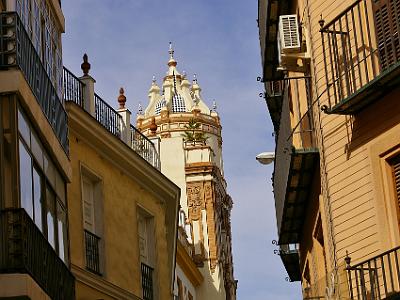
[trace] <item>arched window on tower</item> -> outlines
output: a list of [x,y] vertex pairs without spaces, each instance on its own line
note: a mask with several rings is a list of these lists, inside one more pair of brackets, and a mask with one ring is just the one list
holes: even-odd
[[185,102],[183,98],[180,94],[176,94],[173,96],[172,103],[172,111],[175,112],[186,112]]
[[155,111],[155,115],[159,115],[161,111],[162,107],[164,107],[166,104],[166,102],[164,98],[162,98],[162,100],[161,98],[157,104],[156,103]]

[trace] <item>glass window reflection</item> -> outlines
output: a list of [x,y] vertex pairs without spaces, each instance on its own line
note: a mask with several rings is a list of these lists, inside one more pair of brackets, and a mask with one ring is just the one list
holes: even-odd
[[32,177],[31,173],[32,161],[30,156],[23,143],[20,140],[19,145],[19,162],[20,184],[20,191],[21,207],[25,209],[29,215],[33,218],[33,208],[32,185]]

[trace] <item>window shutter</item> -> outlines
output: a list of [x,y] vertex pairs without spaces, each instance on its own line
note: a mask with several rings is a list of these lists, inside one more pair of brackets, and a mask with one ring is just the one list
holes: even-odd
[[148,261],[148,253],[147,228],[147,224],[146,220],[143,216],[139,215],[138,220],[139,243],[139,246],[140,254],[142,262],[146,263],[147,265]]
[[385,69],[399,60],[400,56],[400,36],[399,38],[400,30],[400,0],[374,0],[372,3],[375,25],[376,37],[378,45],[378,50],[382,69]]
[[85,178],[83,180],[83,207],[84,227],[85,229],[93,233],[95,233],[95,222],[94,201],[94,187],[92,182]]
[[400,156],[397,156],[392,162],[393,174],[395,186],[395,191],[397,198],[399,208],[400,206]]

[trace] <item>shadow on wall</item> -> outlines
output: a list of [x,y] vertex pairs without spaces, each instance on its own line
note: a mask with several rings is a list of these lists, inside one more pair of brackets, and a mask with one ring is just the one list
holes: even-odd
[[350,158],[352,153],[372,140],[398,124],[400,124],[400,107],[399,103],[400,95],[400,89],[396,89],[388,94],[387,93],[383,99],[379,99],[354,116],[348,117],[350,121],[347,126],[347,135],[349,142],[347,145],[347,158]]

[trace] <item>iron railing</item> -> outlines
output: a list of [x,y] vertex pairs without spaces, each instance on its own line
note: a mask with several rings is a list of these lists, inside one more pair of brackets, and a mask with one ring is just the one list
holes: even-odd
[[324,20],[320,21],[326,81],[327,85],[328,105],[323,109],[329,112],[334,110],[365,87],[400,60],[400,50],[399,46],[400,40],[399,33],[390,29],[400,27],[400,13],[391,5],[380,11],[374,8],[371,14],[370,8],[379,5],[379,1],[357,0],[330,22],[325,25]]
[[372,300],[381,299],[390,299],[395,296],[400,297],[400,268],[399,266],[400,246],[373,257],[365,261],[352,266],[350,266],[351,261],[350,257],[346,257],[348,279],[351,299],[364,300],[368,299]]
[[143,297],[144,300],[152,300],[154,299],[153,288],[153,273],[154,269],[151,267],[143,263],[141,263],[141,270]]
[[278,97],[283,95],[285,81],[283,80],[276,80],[274,81],[269,81],[265,83],[266,91],[266,97]]
[[0,273],[27,273],[35,280],[51,299],[60,300],[71,300],[75,299],[75,280],[73,275],[40,231],[24,209],[20,208],[0,211]]
[[161,168],[159,155],[153,143],[137,129],[132,125],[130,125],[130,137],[131,145],[132,149],[149,163],[154,167],[159,170]]
[[[99,96],[94,93],[95,107],[95,119],[105,128],[116,137],[121,138],[122,132],[125,125],[123,121],[122,116]],[[129,146],[139,155],[159,171],[161,167],[159,153],[152,142],[131,124],[129,125]],[[72,101],[84,109],[84,100],[83,91],[85,87],[84,83],[65,67],[64,68],[63,77],[64,87],[64,101]]]
[[100,264],[100,248],[99,248],[101,238],[96,235],[86,230],[84,232],[85,238],[85,242],[86,264],[86,268],[90,271],[99,275],[101,275]]
[[84,107],[84,102],[83,93],[85,86],[85,84],[77,77],[65,67],[63,67],[63,97],[64,101],[72,101],[82,107]]
[[95,117],[97,121],[111,133],[117,137],[121,137],[122,126],[123,122],[122,118],[115,109],[114,109],[108,104],[99,96],[96,94],[94,95],[95,105]]
[[69,152],[68,133],[68,119],[67,114],[47,73],[44,66],[29,37],[17,13],[13,12],[4,12],[0,14],[0,69],[19,68],[22,72],[44,114],[47,118],[66,154]]

